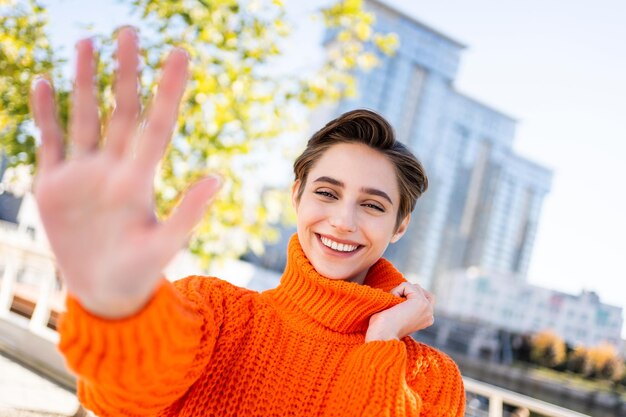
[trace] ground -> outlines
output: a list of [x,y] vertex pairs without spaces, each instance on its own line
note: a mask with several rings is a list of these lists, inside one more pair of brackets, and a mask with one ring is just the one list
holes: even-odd
[[18,363],[0,354],[0,416],[5,417],[78,417],[85,414],[79,411],[79,405],[76,395],[64,388],[59,386],[33,371]]

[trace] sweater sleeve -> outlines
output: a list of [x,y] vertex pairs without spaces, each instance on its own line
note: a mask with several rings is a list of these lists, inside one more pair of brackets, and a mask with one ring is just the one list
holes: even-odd
[[462,376],[457,366],[449,356],[427,345],[418,342],[407,336],[406,345],[409,359],[407,374],[407,382],[411,389],[421,397],[422,403],[421,417],[464,417],[466,399]]
[[198,378],[211,358],[223,319],[223,285],[215,284],[221,280],[199,277],[190,277],[172,284],[164,279],[147,305],[133,316],[119,320],[108,320],[93,315],[84,309],[76,299],[68,296],[67,309],[59,326],[60,342],[59,347],[69,367],[78,377],[78,395],[81,402],[100,417],[115,416],[152,416],[177,401]]
[[[349,354],[345,365],[340,371],[329,400],[325,416],[386,416],[390,417],[399,416],[424,417],[428,416],[449,417],[462,417],[464,412],[464,396],[462,380],[457,368],[451,360],[445,361],[438,367],[440,356],[432,356],[425,358],[427,362],[432,362],[432,367],[426,364],[426,378],[416,378],[416,373],[420,372],[416,363],[410,363],[406,345],[401,341],[372,341],[359,346]],[[451,387],[450,392],[431,392],[430,385]]]

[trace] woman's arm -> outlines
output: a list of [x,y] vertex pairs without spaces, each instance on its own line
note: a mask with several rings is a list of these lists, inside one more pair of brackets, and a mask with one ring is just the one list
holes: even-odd
[[237,288],[223,281],[214,278],[190,277],[173,283],[163,280],[154,296],[143,309],[132,316],[117,320],[105,319],[95,316],[83,308],[75,298],[68,298],[68,310],[58,327],[61,339],[59,347],[72,371],[79,376],[78,392],[81,402],[100,417],[125,415],[140,416],[152,416],[177,402],[199,377],[210,361],[219,336],[220,329],[227,313],[224,309],[225,302]]
[[422,401],[421,417],[464,417],[465,403],[465,391],[461,374],[457,366],[449,356],[431,347],[409,338],[405,338],[408,357],[407,383],[413,392],[419,395]]
[[343,368],[339,372],[338,378],[332,391],[324,416],[372,416],[451,417],[460,417],[464,416],[465,396],[461,376],[455,364],[445,355],[424,345],[420,345],[410,339],[405,342],[412,344],[410,353],[404,341],[390,340],[388,341],[374,341],[363,344],[350,353]]
[[344,365],[340,370],[323,415],[327,417],[373,417],[377,416],[398,417],[416,417],[421,415],[422,400],[410,387],[406,382],[407,352],[403,342],[394,340],[392,341],[375,341],[366,343],[353,350],[347,357]]
[[81,399],[101,415],[151,415],[179,398],[193,382],[210,357],[221,321],[222,295],[191,280],[183,292],[161,279],[162,270],[185,243],[193,227],[202,217],[209,201],[219,188],[219,178],[210,177],[195,184],[186,194],[172,216],[161,224],[155,216],[153,183],[155,172],[176,124],[179,104],[187,78],[188,57],[185,51],[176,48],[166,59],[155,97],[144,119],[138,94],[139,56],[137,35],[131,27],[118,31],[117,68],[115,82],[115,107],[107,124],[101,124],[95,85],[95,56],[92,41],[84,40],[77,44],[76,74],[73,92],[67,145],[57,116],[53,89],[49,81],[39,77],[33,84],[31,102],[36,124],[41,134],[35,191],[42,222],[68,292],[68,311],[60,328],[61,348],[71,368],[78,374]]
[[[117,320],[106,319],[94,315],[82,307],[77,299],[69,297],[67,305],[68,309],[59,326],[60,342],[59,347],[67,362],[68,367],[78,375],[78,393],[80,401],[99,416],[136,415],[154,415],[180,398],[196,378],[210,356],[217,334],[218,320],[208,320],[203,317],[198,307],[183,297],[172,284],[164,280],[153,297],[144,308],[132,316]],[[208,331],[201,331],[206,320]]]
[[371,316],[365,338],[365,343],[348,354],[344,368],[340,372],[325,416],[402,416],[463,417],[465,400],[462,378],[454,362],[443,353],[414,341],[408,336],[433,324],[433,296],[418,285],[405,282],[389,291],[399,297],[405,297],[406,301]]

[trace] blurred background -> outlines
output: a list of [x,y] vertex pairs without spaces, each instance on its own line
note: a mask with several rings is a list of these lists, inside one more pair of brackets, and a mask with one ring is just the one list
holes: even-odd
[[[115,30],[126,23],[138,28],[142,45],[142,93],[149,102],[161,60],[171,45],[182,45],[191,53],[192,73],[174,138],[155,183],[158,215],[166,216],[188,184],[208,172],[220,172],[226,179],[224,190],[187,248],[170,265],[166,273],[171,280],[202,271],[260,291],[277,286],[285,260],[286,242],[295,229],[287,192],[292,180],[291,165],[311,133],[340,113],[360,106],[379,111],[393,124],[397,135],[424,163],[431,185],[413,214],[410,232],[385,253],[408,278],[437,294],[437,324],[414,336],[453,355],[468,382],[468,415],[483,415],[495,402],[489,393],[471,385],[474,380],[594,416],[626,416],[625,331],[626,269],[624,261],[626,200],[620,191],[626,174],[626,51],[622,43],[626,36],[626,4],[618,0],[538,2],[459,0],[404,2],[397,0],[283,2],[279,0],[216,1],[0,0],[0,351],[10,372],[0,372],[0,410],[54,412],[32,402],[34,389],[60,400],[56,415],[70,415],[79,407],[70,393],[73,384],[54,348],[56,319],[63,308],[63,286],[41,228],[31,192],[37,136],[28,111],[28,94],[31,78],[40,73],[54,81],[64,123],[73,72],[74,43],[85,36],[93,37],[99,48],[99,88],[104,119],[110,110]],[[523,406],[510,399],[500,413],[524,413]],[[559,415],[530,408],[537,415]]]

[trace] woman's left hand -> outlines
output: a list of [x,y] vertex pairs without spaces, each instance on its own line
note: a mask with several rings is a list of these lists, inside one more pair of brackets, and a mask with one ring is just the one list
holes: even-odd
[[412,333],[431,326],[434,322],[433,310],[434,304],[434,299],[433,295],[416,284],[405,282],[391,290],[391,294],[401,297],[406,297],[405,301],[393,307],[375,314],[370,318],[369,325],[365,338],[365,342],[377,340],[398,340]]

